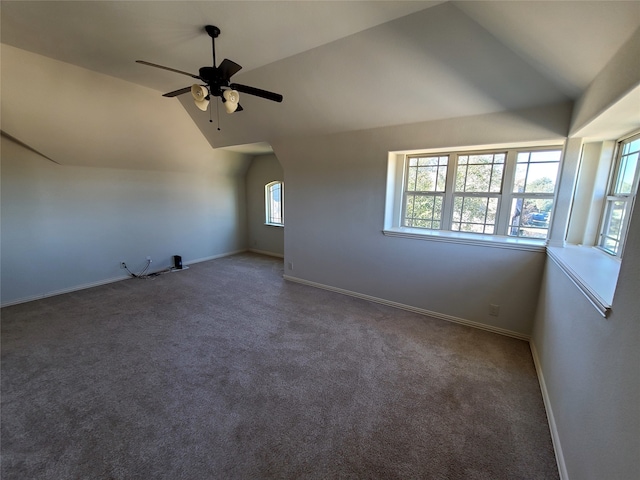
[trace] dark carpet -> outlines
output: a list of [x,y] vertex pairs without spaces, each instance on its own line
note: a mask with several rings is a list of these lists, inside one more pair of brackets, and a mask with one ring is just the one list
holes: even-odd
[[188,270],[144,280],[134,279],[2,309],[1,368],[1,479],[377,479],[557,479],[558,474],[542,399],[529,347],[526,342],[283,280],[282,260],[253,254],[242,254],[193,265]]

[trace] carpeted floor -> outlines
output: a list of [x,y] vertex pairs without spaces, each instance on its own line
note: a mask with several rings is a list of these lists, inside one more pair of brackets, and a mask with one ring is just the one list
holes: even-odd
[[282,280],[282,260],[253,254],[242,254],[193,265],[188,270],[145,280],[130,280],[2,309],[1,392],[1,479],[335,479],[557,479],[558,475],[543,403],[528,344],[518,340]]

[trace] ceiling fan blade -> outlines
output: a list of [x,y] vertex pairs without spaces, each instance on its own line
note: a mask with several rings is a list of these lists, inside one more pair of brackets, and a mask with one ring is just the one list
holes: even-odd
[[162,95],[162,96],[167,97],[173,97],[187,93],[191,91],[191,87],[185,87],[178,90],[173,91]]
[[260,89],[253,87],[240,84],[230,84],[229,87],[240,92],[256,96],[277,102],[282,102],[283,96],[279,94],[272,92]]
[[243,68],[240,65],[228,59],[224,59],[218,67],[218,69],[221,73],[223,78],[228,80],[237,72]]
[[149,66],[166,70],[185,75],[189,76],[196,79],[202,79],[198,76],[187,72],[156,64],[148,62],[141,60],[136,60],[136,63],[138,63]]
[[235,112],[239,112],[244,110],[243,109],[241,105],[239,104],[238,104],[236,109]]

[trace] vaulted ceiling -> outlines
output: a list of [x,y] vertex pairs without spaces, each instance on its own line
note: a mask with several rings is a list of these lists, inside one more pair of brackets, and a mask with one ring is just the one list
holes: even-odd
[[[159,102],[181,102],[211,144],[217,147],[269,141],[274,138],[361,129],[480,114],[553,103],[577,99],[616,52],[640,26],[640,1],[512,1],[223,1],[200,2],[180,1],[69,1],[3,1],[1,5],[1,39],[3,43],[157,90]],[[202,28],[209,23],[218,26],[222,33],[216,41],[217,61],[227,57],[244,67],[232,80],[283,94],[285,100],[280,104],[241,94],[244,111],[228,115],[220,109],[220,131],[216,130],[217,112],[212,109],[213,125],[208,114],[196,109],[188,94],[173,99],[159,95],[192,84],[190,77],[134,63],[140,59],[196,74],[201,66],[211,66],[211,41]]]

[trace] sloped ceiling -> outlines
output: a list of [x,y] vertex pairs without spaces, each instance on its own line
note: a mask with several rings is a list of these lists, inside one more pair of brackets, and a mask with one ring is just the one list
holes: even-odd
[[[157,102],[181,102],[213,147],[251,144],[289,136],[336,132],[472,115],[535,106],[577,99],[610,59],[640,25],[640,2],[595,1],[591,2],[559,1],[551,2],[327,1],[99,2],[16,2],[4,0],[1,5],[2,42],[10,45],[141,85],[158,91]],[[170,100],[159,95],[191,84],[189,77],[136,64],[137,58],[194,73],[202,66],[211,65],[211,42],[202,27],[207,24],[217,25],[223,33],[216,41],[217,59],[230,58],[244,67],[233,80],[284,94],[282,105],[242,94],[243,111],[228,116],[223,110],[204,113],[195,108],[187,94]]]

